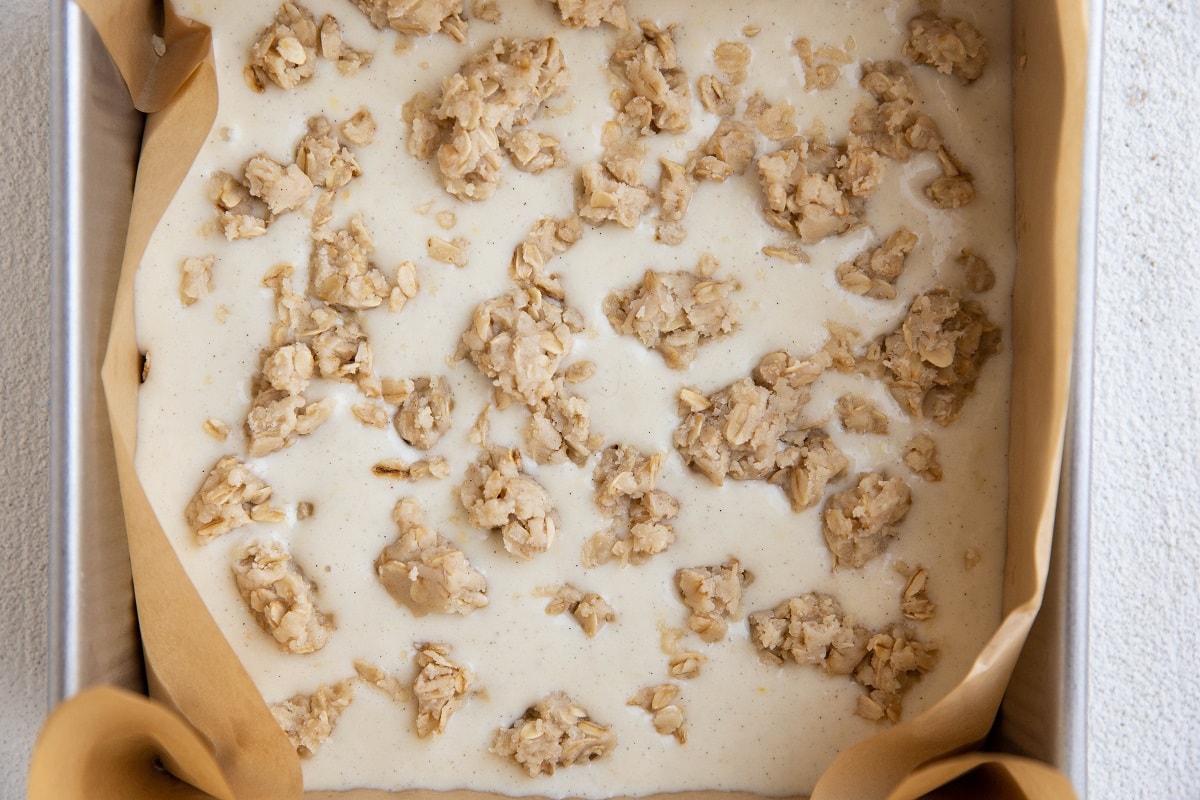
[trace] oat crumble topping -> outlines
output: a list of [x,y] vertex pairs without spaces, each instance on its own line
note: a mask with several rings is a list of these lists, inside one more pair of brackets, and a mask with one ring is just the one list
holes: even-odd
[[295,2],[283,2],[274,20],[263,32],[251,48],[249,65],[243,70],[247,85],[256,92],[264,92],[268,80],[283,89],[291,89],[308,79],[315,73],[318,39],[318,28],[311,12]]
[[942,467],[937,457],[936,443],[930,434],[923,432],[911,438],[905,445],[903,459],[906,466],[915,473],[927,481],[934,482],[942,480],[943,474]]
[[232,566],[237,588],[259,625],[276,640],[285,652],[293,654],[311,653],[321,649],[326,643],[334,627],[332,620],[315,607],[315,588],[295,563],[283,543],[273,540],[251,543],[242,549],[240,557]]
[[630,445],[611,445],[603,451],[593,472],[596,504],[604,514],[612,519],[610,527],[586,540],[583,550],[582,565],[591,568],[615,559],[623,565],[631,563],[638,564],[666,550],[675,540],[675,532],[669,521],[679,513],[679,503],[672,495],[656,488],[665,453],[644,454]]
[[379,477],[402,480],[417,481],[427,479],[443,479],[449,477],[450,471],[449,463],[442,457],[435,456],[429,459],[424,459],[408,463],[400,459],[385,459],[372,466],[372,473]]
[[987,62],[988,54],[985,39],[978,29],[968,21],[955,17],[944,17],[928,12],[912,18],[908,24],[910,35],[902,50],[903,55],[921,64],[930,66],[943,74],[956,76],[964,84],[972,83],[980,77]]
[[625,30],[629,28],[629,22],[623,0],[550,0],[558,9],[564,26],[574,29],[598,27],[603,21],[618,29]]
[[418,704],[416,722],[416,734],[421,737],[443,733],[451,716],[465,704],[474,678],[473,672],[450,659],[451,646],[443,643],[418,644],[414,661],[419,671],[413,683],[412,693]]
[[855,617],[844,613],[837,601],[830,595],[809,593],[784,601],[772,611],[756,611],[749,615],[750,638],[763,659],[778,666],[788,660],[798,664],[818,667],[832,675],[850,675],[864,658],[871,635],[867,629],[859,625]]
[[587,762],[603,756],[616,746],[616,737],[611,728],[593,721],[585,710],[565,693],[560,691],[551,693],[528,709],[522,717],[509,728],[496,730],[490,749],[495,754],[511,759],[526,770],[532,778],[542,774],[553,775],[557,768],[571,766],[579,762]]
[[957,416],[966,400],[974,391],[975,383],[984,363],[1000,349],[1000,330],[988,319],[981,306],[973,300],[963,300],[955,290],[936,288],[919,295],[914,299],[904,320],[896,330],[879,338],[869,346],[864,361],[867,371],[884,379],[893,395],[907,413],[915,418],[931,418],[942,426],[950,424]]
[[830,496],[823,509],[824,537],[837,567],[859,568],[882,552],[899,533],[897,525],[906,515],[911,505],[911,492],[901,478],[888,478],[876,471],[859,477],[855,486]]
[[382,692],[396,702],[401,703],[407,703],[411,698],[411,689],[403,684],[398,678],[379,667],[363,660],[356,659],[353,663],[354,668],[359,678],[368,684]]
[[335,684],[322,686],[311,694],[298,694],[286,701],[270,705],[269,710],[300,756],[305,758],[314,756],[319,747],[330,739],[341,713],[354,699],[353,681],[347,680]]
[[639,707],[650,713],[655,730],[662,735],[673,735],[680,744],[685,744],[687,740],[684,709],[678,702],[681,691],[677,685],[668,683],[656,686],[644,687],[628,700],[628,705]]
[[861,252],[853,261],[840,264],[837,268],[836,276],[839,284],[848,291],[877,299],[890,300],[896,297],[896,282],[904,268],[906,259],[918,242],[918,237],[904,227],[891,234],[878,248]]
[[313,233],[314,247],[310,263],[310,274],[313,297],[329,304],[349,309],[363,309],[377,307],[390,295],[392,288],[383,274],[370,259],[374,251],[374,245],[361,215],[351,218],[348,228],[340,230],[321,229]]
[[557,531],[557,521],[553,504],[547,491],[539,482],[524,473],[520,451],[497,446],[486,447],[476,462],[468,467],[458,495],[472,525],[501,533],[506,550],[525,559],[546,551],[553,544]]
[[444,79],[441,94],[437,99],[418,94],[405,106],[404,117],[411,124],[407,150],[416,157],[427,161],[436,158],[447,192],[463,200],[481,200],[490,197],[498,185],[505,152],[511,152],[507,141],[519,130],[531,122],[547,100],[564,90],[569,76],[559,44],[554,38],[515,40],[498,39],[469,58],[459,72]]
[[466,33],[461,15],[463,5],[462,0],[353,0],[355,4],[369,20],[374,27],[381,30],[389,28],[401,34],[411,36],[426,36],[436,32],[443,31],[460,42]]
[[908,619],[916,621],[926,621],[934,617],[937,606],[927,596],[929,577],[928,571],[923,567],[918,567],[908,576],[908,580],[902,592],[900,605],[903,616]]
[[488,604],[486,578],[472,566],[463,553],[441,534],[424,524],[424,514],[417,500],[406,497],[397,502],[392,515],[400,530],[399,538],[384,548],[375,564],[381,582],[393,598],[419,614],[430,612],[465,615]]
[[974,293],[981,293],[989,291],[995,286],[996,280],[995,274],[986,260],[967,249],[963,249],[956,260],[963,272],[967,289]]
[[844,456],[818,431],[812,431],[801,419],[811,394],[811,385],[834,361],[829,352],[822,350],[802,361],[781,350],[764,356],[748,378],[742,379],[708,396],[686,387],[679,392],[681,422],[672,439],[685,464],[706,476],[714,485],[722,485],[727,476],[737,480],[764,480],[784,486],[795,508],[811,506],[813,493],[823,491],[825,482],[845,469]]
[[682,600],[691,612],[687,622],[688,628],[698,634],[705,642],[716,642],[724,638],[728,627],[728,620],[740,618],[742,593],[744,588],[753,582],[753,575],[745,570],[736,558],[730,558],[723,565],[683,568],[676,573],[676,581]]
[[699,346],[716,337],[732,332],[738,325],[740,310],[729,295],[739,287],[735,280],[716,280],[691,271],[661,272],[649,269],[644,272],[640,285],[611,293],[605,298],[602,309],[618,333],[635,336],[644,346],[659,351],[670,368],[686,369],[695,359]]
[[545,610],[548,615],[571,614],[580,625],[588,638],[594,637],[605,624],[616,620],[616,612],[612,607],[601,595],[594,593],[585,593],[570,584],[564,584],[557,591]]
[[200,542],[204,543],[251,522],[267,513],[277,511],[268,505],[273,490],[247,466],[234,456],[228,454],[217,461],[185,509],[184,514],[188,524]]
[[674,42],[674,26],[662,28],[647,19],[639,23],[639,30],[616,48],[610,60],[611,69],[627,83],[627,91],[615,93],[615,104],[623,118],[644,135],[660,132],[680,133],[690,128],[690,90],[686,74],[679,62]]
[[793,45],[804,67],[806,91],[831,89],[837,82],[841,74],[841,67],[852,63],[853,58],[843,49],[828,45],[814,49],[809,38],[798,38]]
[[210,255],[202,258],[189,257],[185,259],[182,265],[182,273],[180,289],[180,299],[184,306],[190,306],[210,293],[214,287],[212,272],[216,257]]
[[432,448],[450,428],[452,411],[454,404],[449,382],[443,376],[427,376],[402,381],[399,395],[395,401],[399,405],[394,418],[394,425],[397,432],[404,441],[417,449],[426,451]]
[[687,651],[671,656],[668,667],[669,675],[673,678],[681,680],[688,680],[699,677],[703,664],[707,662],[707,657],[701,653],[693,651]]
[[867,656],[855,669],[854,678],[867,692],[859,698],[856,714],[870,720],[899,721],[902,709],[902,697],[916,679],[934,667],[937,657],[937,646],[918,641],[910,629],[902,625],[892,625],[872,635],[867,645]]
[[889,418],[871,401],[867,398],[856,394],[846,394],[839,397],[835,406],[835,410],[844,429],[850,432],[864,434],[887,435],[889,428]]

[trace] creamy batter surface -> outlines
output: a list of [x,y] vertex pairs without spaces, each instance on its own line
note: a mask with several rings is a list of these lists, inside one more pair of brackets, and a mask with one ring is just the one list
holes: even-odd
[[[213,130],[153,237],[136,279],[137,335],[149,363],[139,402],[138,472],[161,523],[225,635],[270,705],[353,679],[353,699],[302,765],[307,788],[454,788],[590,798],[694,789],[748,790],[768,795],[806,793],[838,751],[892,723],[856,715],[869,691],[852,676],[789,660],[771,662],[754,645],[748,616],[809,592],[829,595],[871,635],[898,623],[935,652],[932,668],[905,678],[900,719],[913,718],[959,682],[999,621],[1005,546],[1010,301],[1014,259],[1008,7],[946,1],[943,18],[964,18],[987,38],[988,64],[971,83],[902,54],[919,3],[887,0],[758,0],[742,3],[627,0],[627,30],[611,22],[569,29],[550,0],[471,3],[433,35],[380,30],[351,2],[307,0],[315,22],[332,13],[345,43],[372,56],[355,69],[300,53],[313,74],[287,90],[266,79],[257,93],[245,74],[252,47],[280,9],[273,0],[178,0],[179,11],[212,26],[221,104]],[[556,533],[548,548],[527,558],[508,551],[500,534],[474,524],[459,494],[482,449],[471,435],[478,416],[491,403],[489,444],[523,449],[530,411],[520,399],[498,408],[491,379],[468,357],[454,359],[478,305],[513,290],[512,255],[541,218],[571,218],[580,206],[584,165],[600,162],[628,82],[609,60],[642,19],[668,29],[688,91],[686,130],[657,125],[637,139],[649,206],[633,223],[581,221],[579,240],[545,263],[579,320],[559,372],[583,361],[563,390],[586,401],[595,452],[548,464],[524,452],[523,468],[553,502]],[[687,465],[675,443],[682,387],[705,397],[749,376],[764,355],[782,349],[801,361],[824,351],[832,322],[854,329],[849,350],[866,365],[872,343],[900,327],[916,297],[937,287],[952,288],[997,327],[998,345],[951,423],[911,413],[877,367],[822,370],[802,411],[804,430],[820,428],[848,461],[809,508],[795,511],[784,488],[765,480],[713,480]],[[760,162],[719,181],[698,179],[675,245],[658,234],[660,157],[685,166],[722,121],[705,103],[698,82],[706,74],[737,88],[732,117],[742,121],[756,92],[793,130],[749,122],[756,160],[772,155],[794,135],[843,144],[857,109],[879,102],[860,83],[868,64],[903,63],[954,164],[916,147],[908,160],[889,159],[858,220],[825,237],[787,233],[764,217]],[[340,232],[357,216],[367,226],[386,291],[377,307],[333,309],[361,327],[377,379],[442,376],[453,398],[448,430],[426,451],[408,444],[393,425],[396,391],[371,397],[371,381],[322,377],[318,364],[303,394],[327,419],[280,450],[252,446],[245,424],[265,356],[275,351],[276,291],[263,278],[292,264],[291,289],[312,301],[313,226]],[[503,154],[492,196],[465,200],[448,192],[437,161],[410,152],[415,94],[437,99],[468,58],[498,38],[555,38],[570,77],[533,113],[527,129],[556,139],[558,165],[537,173],[520,170]],[[228,240],[209,188],[220,171],[243,179],[247,162],[261,153],[288,168],[310,117],[324,114],[334,129],[365,108],[377,127],[369,144],[347,144],[362,173],[336,189],[315,188],[295,210],[278,213],[261,236]],[[701,342],[686,369],[670,369],[661,353],[616,330],[604,308],[608,295],[636,287],[646,271],[694,271],[711,257],[738,315],[733,329]],[[586,564],[585,543],[614,523],[596,504],[593,471],[611,444],[663,455],[656,488],[678,501],[670,547],[635,563]],[[389,594],[376,569],[380,553],[401,534],[392,512],[400,498],[414,498],[435,530],[486,579],[486,605],[461,613],[418,613]],[[253,615],[232,569],[252,543],[281,545],[304,576],[327,626],[321,645],[292,652]],[[570,696],[613,741],[602,756],[536,776],[488,748],[536,702],[558,690]],[[912,503],[874,557],[837,565],[823,534],[828,503],[870,472],[904,481]],[[238,527],[200,536],[185,512],[216,463],[233,455],[272,490]],[[692,627],[675,576],[683,568],[720,565],[733,557],[752,575],[723,637],[710,642]],[[418,700],[409,695],[423,643],[440,643],[474,678],[441,732],[417,736]],[[857,295],[838,282],[838,267],[876,249],[901,227],[916,235],[891,292]],[[563,584],[601,596],[615,614],[591,636],[571,614],[545,613]],[[642,688],[675,684],[685,735],[644,708],[629,702]],[[859,396],[886,418],[887,433],[856,433],[837,410],[845,395]],[[975,196],[962,207],[939,208],[925,188],[956,171],[969,176]],[[905,465],[906,443],[923,432],[935,442],[942,480],[929,480]],[[412,481],[375,473],[373,466],[396,461],[436,463],[445,476]],[[929,580],[912,617],[902,615],[901,597],[920,568]],[[810,42],[827,88],[807,88],[800,37]],[[188,304],[180,296],[184,262],[211,257],[211,289],[195,261]],[[727,80],[713,51],[748,55],[741,80]],[[418,287],[397,311],[388,308],[407,261]],[[394,678],[391,694],[356,677],[356,660]],[[685,652],[702,655],[698,675],[672,676],[670,659]],[[446,260],[431,236],[462,249],[465,267]],[[964,249],[988,262],[996,280],[982,282]],[[368,404],[382,411],[383,428],[364,422]]]

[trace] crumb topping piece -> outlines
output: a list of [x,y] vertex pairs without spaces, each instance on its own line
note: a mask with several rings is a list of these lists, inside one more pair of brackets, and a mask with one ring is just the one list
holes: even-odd
[[672,439],[685,464],[721,486],[727,476],[735,480],[764,480],[783,486],[795,510],[809,507],[818,500],[827,482],[848,467],[848,461],[824,433],[803,422],[803,413],[811,394],[811,385],[834,361],[828,350],[821,350],[803,361],[781,350],[764,356],[748,378],[744,378],[708,396],[686,387],[679,392],[679,406],[682,420]]
[[917,679],[935,666],[937,658],[937,645],[919,642],[907,626],[893,625],[873,634],[867,644],[867,655],[854,671],[854,678],[867,692],[859,698],[856,714],[867,719],[898,722],[901,716],[903,695]]
[[687,622],[688,628],[699,634],[704,641],[713,642],[723,640],[728,628],[728,620],[740,618],[743,589],[754,581],[753,575],[745,570],[736,558],[730,558],[723,565],[685,568],[678,571],[675,577],[683,602],[691,612]]
[[498,186],[505,152],[529,153],[527,138],[509,144],[513,136],[532,121],[547,100],[561,92],[568,82],[568,71],[558,42],[554,38],[539,39],[497,39],[466,60],[459,72],[444,79],[441,95],[435,99],[418,94],[405,107],[405,119],[411,124],[407,150],[416,157],[427,161],[436,158],[447,192],[463,200],[481,200],[490,197]]
[[896,297],[896,283],[903,270],[906,259],[918,242],[918,237],[906,228],[901,228],[892,234],[877,248],[861,252],[853,261],[839,264],[836,271],[837,282],[847,291],[877,299],[890,300]]
[[314,75],[317,57],[318,29],[312,13],[297,3],[283,2],[271,25],[265,28],[259,38],[251,47],[248,66],[244,69],[244,77],[248,86],[256,92],[264,91],[268,81],[284,89],[291,89]]
[[739,286],[735,280],[716,280],[691,271],[662,272],[646,269],[640,285],[608,294],[603,303],[602,309],[617,332],[635,337],[646,347],[659,351],[672,369],[686,369],[695,359],[699,346],[714,338],[732,332],[738,325],[740,309],[729,297]]
[[372,473],[379,477],[400,480],[417,481],[427,479],[443,479],[449,476],[450,470],[448,461],[441,457],[428,458],[409,463],[399,459],[386,459],[376,463],[372,467]]
[[919,567],[912,571],[904,588],[901,595],[901,611],[905,618],[916,621],[924,621],[934,618],[937,606],[929,598],[927,594],[929,579],[928,571],[923,567]]
[[616,620],[616,612],[603,597],[595,593],[585,593],[570,584],[564,584],[558,590],[545,610],[548,615],[570,613],[580,625],[588,638],[594,637],[605,624]]
[[495,754],[511,759],[526,770],[531,777],[554,774],[557,768],[570,766],[602,757],[616,746],[616,737],[611,728],[593,721],[580,705],[563,692],[559,691],[548,695],[526,711],[522,718],[509,728],[496,730],[490,749]]
[[656,731],[662,735],[673,735],[680,744],[685,744],[687,740],[684,709],[678,702],[681,691],[679,686],[668,683],[655,686],[644,687],[629,699],[628,705],[642,708],[652,715],[652,721]]
[[240,558],[232,565],[237,588],[259,625],[276,640],[284,651],[291,654],[311,653],[321,649],[326,643],[334,627],[332,620],[315,607],[316,588],[303,574],[282,542],[272,541],[251,543],[242,550]]
[[707,657],[701,653],[693,651],[684,651],[671,656],[668,666],[669,675],[673,678],[681,680],[693,679],[699,676]]
[[578,216],[596,225],[611,220],[626,228],[635,228],[641,217],[651,205],[651,196],[644,187],[621,181],[606,166],[596,162],[590,162],[581,168],[582,191],[577,208]]
[[804,68],[806,91],[831,89],[840,78],[842,66],[852,63],[852,57],[843,49],[828,45],[815,49],[808,38],[799,38],[793,44]]
[[261,370],[254,382],[255,394],[245,422],[251,456],[259,457],[284,448],[292,444],[298,436],[309,434],[326,421],[332,413],[333,401],[329,399],[309,403],[304,394],[314,373],[316,362],[313,352],[306,344],[296,343],[281,346],[263,354]]
[[974,293],[981,293],[989,291],[995,286],[996,280],[995,274],[986,260],[967,249],[963,249],[956,260],[963,272],[967,289]]
[[1000,350],[1001,332],[987,317],[978,302],[962,299],[956,290],[935,288],[917,296],[912,303],[906,316],[897,329],[879,338],[868,347],[863,363],[867,371],[885,380],[892,394],[909,415],[919,419],[928,417],[945,427],[956,418],[967,398],[972,394],[981,369],[988,359]]
[[[347,144],[339,139],[332,124],[326,117],[319,115],[308,120],[306,133],[298,143],[295,153],[295,162],[315,185],[331,191],[342,188],[361,173],[361,168]],[[339,129],[346,141],[351,141],[346,132],[359,137],[365,136],[362,126],[368,124],[365,120],[356,122],[364,112],[360,111]],[[369,124],[372,128],[374,124],[372,120]]]
[[[591,431],[590,407],[586,399],[572,393],[564,387],[577,363],[553,379],[554,391],[530,409],[530,421],[523,434],[530,455],[539,464],[562,463],[568,459],[577,465],[583,466],[589,456],[603,444],[603,436]],[[574,369],[577,378],[579,369]]]
[[614,93],[615,104],[622,118],[643,135],[660,132],[680,133],[690,128],[690,89],[687,76],[679,61],[674,41],[674,25],[663,29],[649,19],[639,22],[639,30],[616,47],[610,60],[612,70],[625,80],[628,89]]
[[835,406],[835,410],[844,429],[852,433],[886,435],[889,429],[889,418],[871,401],[867,398],[856,394],[845,394],[838,398]]
[[404,441],[417,449],[426,451],[432,448],[450,428],[454,403],[449,382],[443,376],[426,376],[400,381],[396,398],[398,406],[394,419],[394,425],[397,432]]
[[299,755],[304,758],[313,756],[324,742],[328,742],[342,712],[354,699],[354,686],[350,679],[335,684],[322,686],[310,694],[300,693],[283,702],[269,705],[269,710],[277,723],[287,736]]
[[778,461],[782,468],[769,480],[782,486],[794,512],[799,512],[815,506],[821,499],[829,483],[843,475],[850,465],[850,461],[822,429],[805,432],[798,446],[789,447]]
[[303,170],[296,163],[284,165],[264,155],[258,155],[247,163],[245,174],[250,194],[263,200],[273,217],[299,208],[307,201],[313,191],[313,183]]
[[215,257],[210,255],[202,258],[189,257],[184,260],[181,270],[180,299],[184,306],[190,306],[209,294],[214,287],[212,269],[215,263]]
[[730,118],[723,118],[710,136],[689,161],[689,172],[698,179],[720,183],[732,176],[743,174],[753,161],[756,151],[756,146],[753,129],[745,122]]
[[187,505],[184,514],[188,524],[200,542],[204,543],[254,521],[277,516],[282,512],[267,505],[273,490],[246,465],[233,455],[220,458],[206,476],[199,489]]
[[310,263],[310,272],[313,297],[330,304],[350,309],[374,308],[391,294],[391,287],[383,274],[370,259],[374,251],[374,245],[361,215],[354,215],[346,229],[338,230],[321,229],[313,233],[314,247]]
[[904,462],[909,469],[927,481],[934,482],[942,480],[943,474],[942,467],[937,457],[936,443],[930,434],[923,432],[912,437],[905,445],[903,457]]
[[486,578],[472,566],[463,553],[441,534],[424,524],[424,514],[417,500],[407,497],[399,500],[393,510],[392,515],[400,530],[400,538],[385,547],[375,563],[379,579],[392,597],[420,615],[428,612],[465,615],[488,604]]
[[364,13],[375,28],[382,30],[389,28],[403,34],[413,36],[426,36],[442,30],[460,42],[466,33],[461,15],[463,5],[462,0],[354,0],[355,5]]
[[905,517],[911,505],[911,492],[901,478],[887,478],[875,472],[860,476],[857,485],[831,496],[824,506],[823,515],[824,537],[837,567],[859,568],[884,551],[891,539],[899,535],[897,524]]
[[484,449],[477,461],[468,467],[458,495],[472,525],[501,533],[506,550],[525,559],[546,551],[553,543],[557,532],[557,522],[553,504],[547,491],[539,482],[524,473],[520,451],[497,446],[491,446]]
[[537,221],[524,241],[515,248],[510,265],[510,276],[518,283],[530,284],[551,298],[562,302],[565,295],[557,277],[544,272],[551,258],[564,252],[583,236],[583,227],[578,216],[562,218],[543,217]]
[[686,231],[682,224],[696,187],[696,182],[684,165],[663,157],[660,160],[661,169],[658,196],[660,210],[656,230],[656,239],[666,244],[678,245],[686,238]]
[[345,42],[337,19],[331,15],[325,15],[318,26],[312,14],[297,2],[283,2],[273,21],[262,33],[250,50],[249,62],[243,73],[247,85],[254,91],[260,93],[264,91],[269,81],[283,89],[292,89],[310,78],[314,74],[318,55],[336,64],[342,75],[352,75],[372,61],[371,53],[353,48]]
[[911,19],[908,24],[910,35],[902,50],[903,55],[919,63],[933,67],[940,73],[955,76],[964,84],[972,83],[980,77],[987,63],[988,53],[984,37],[977,28],[968,21],[955,17],[943,17],[928,11]]
[[672,495],[656,488],[665,453],[646,455],[630,445],[611,445],[603,451],[593,473],[596,504],[604,514],[614,520],[609,529],[594,535],[584,545],[582,562],[585,567],[593,567],[616,559],[623,565],[631,563],[638,564],[666,550],[675,540],[675,532],[669,521],[679,513],[679,503]]
[[413,685],[412,692],[418,703],[416,722],[416,731],[419,737],[443,733],[451,716],[465,704],[475,676],[470,670],[450,659],[451,646],[443,643],[427,643],[418,645],[414,662],[418,669]]
[[774,664],[782,664],[787,661],[821,668],[830,675],[850,675],[866,655],[870,632],[858,624],[856,617],[844,613],[837,601],[830,595],[809,593],[783,601],[774,610],[753,612],[749,617],[750,638],[764,660]]
[[355,659],[353,663],[354,668],[359,678],[368,684],[382,692],[396,702],[405,703],[411,699],[411,691],[409,687],[404,685],[398,678],[379,667],[363,660]]
[[564,26],[574,29],[598,27],[603,21],[618,29],[625,30],[629,28],[629,21],[623,0],[550,0],[558,9]]
[[579,313],[532,286],[516,286],[504,294],[483,302],[475,309],[470,326],[462,337],[459,353],[467,356],[493,383],[498,404],[502,407],[515,400],[533,408],[555,392],[554,378],[573,343],[573,335],[583,330],[583,321]]

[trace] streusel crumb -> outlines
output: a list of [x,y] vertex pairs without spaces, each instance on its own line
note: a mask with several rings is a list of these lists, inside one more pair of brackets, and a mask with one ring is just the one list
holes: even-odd
[[964,84],[972,83],[980,77],[987,62],[988,54],[985,39],[978,29],[968,21],[955,17],[943,17],[933,13],[925,13],[911,19],[908,24],[910,36],[903,48],[903,55],[919,63],[930,66],[943,74],[956,76]]
[[418,670],[413,686],[412,692],[418,704],[416,722],[416,734],[421,737],[443,733],[452,715],[465,704],[475,676],[470,670],[450,659],[451,646],[443,643],[427,643],[418,645],[414,662]]
[[311,694],[298,694],[286,701],[270,705],[269,710],[300,756],[305,758],[313,756],[321,746],[331,738],[340,715],[354,698],[354,686],[350,679],[335,684],[322,686]]
[[199,489],[183,511],[188,524],[202,544],[249,523],[263,511],[269,510],[268,502],[273,490],[247,466],[234,456],[229,455],[221,458],[208,473]]
[[765,661],[775,664],[782,664],[787,661],[817,667],[832,675],[850,675],[866,655],[870,632],[859,624],[854,616],[846,614],[834,598],[825,594],[809,593],[784,601],[773,610],[752,612],[749,617],[750,639]]
[[665,273],[646,269],[640,285],[609,294],[603,302],[602,309],[617,332],[635,337],[645,346],[660,352],[669,367],[684,370],[694,361],[699,347],[710,339],[732,332],[737,326],[741,310],[729,297],[738,287],[736,281],[707,279],[695,272],[683,271]]
[[582,707],[563,692],[553,692],[528,709],[523,716],[509,728],[497,730],[493,738],[490,751],[513,761],[524,768],[532,778],[542,774],[553,775],[557,768],[590,761],[605,755],[616,746],[616,737],[611,728],[593,721]]
[[723,565],[685,568],[676,573],[676,582],[684,603],[691,612],[686,625],[708,643],[723,639],[728,628],[728,620],[740,618],[743,589],[753,582],[753,575],[745,570],[736,558],[730,558]]
[[601,595],[594,593],[585,593],[570,584],[564,584],[558,590],[545,610],[547,614],[553,615],[569,613],[575,618],[588,638],[594,637],[605,624],[616,620],[616,612],[612,607]]
[[472,525],[501,533],[506,551],[525,558],[544,552],[554,543],[557,531],[556,513],[548,492],[539,482],[524,473],[520,451],[494,446],[484,449],[477,461],[468,467],[458,495]]
[[285,652],[293,654],[311,653],[321,649],[326,643],[334,627],[332,620],[315,607],[315,588],[295,563],[283,543],[273,540],[251,543],[242,549],[240,558],[232,565],[237,588],[259,625],[276,640]]
[[911,505],[911,492],[901,478],[887,478],[878,472],[860,476],[855,486],[831,496],[823,508],[823,527],[825,539],[837,567],[859,568],[882,552],[899,533],[897,525],[906,515]]
[[399,538],[384,548],[375,565],[381,582],[393,598],[420,614],[429,612],[467,614],[488,604],[486,578],[472,566],[463,553],[441,534],[424,524],[424,516],[417,499],[403,498],[397,502],[392,515],[400,530]]
[[214,286],[212,271],[215,261],[215,257],[210,255],[202,258],[188,257],[183,261],[180,291],[180,299],[184,306],[189,306],[206,296],[213,290]]
[[650,713],[655,730],[662,735],[673,735],[680,744],[685,744],[687,740],[685,721],[685,711],[679,702],[680,690],[679,686],[669,683],[656,686],[644,687],[629,699],[627,705],[639,707]]

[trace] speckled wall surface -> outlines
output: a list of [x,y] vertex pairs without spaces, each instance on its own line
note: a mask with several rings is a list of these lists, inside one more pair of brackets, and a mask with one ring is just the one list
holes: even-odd
[[0,793],[0,798],[22,797],[31,742],[46,708],[47,624],[48,432],[50,319],[49,306],[49,37],[49,3],[30,0],[0,0],[0,293],[0,578]]
[[[1089,729],[1090,798],[1200,798],[1200,684],[1194,658],[1200,647],[1200,430],[1200,230],[1200,111],[1194,75],[1200,54],[1200,0],[1109,0],[1107,5],[1097,321],[1096,389],[1092,504]],[[49,0],[0,0],[0,118],[3,166],[0,176],[0,644],[0,797],[21,797],[31,743],[45,711],[49,361],[49,179]]]

